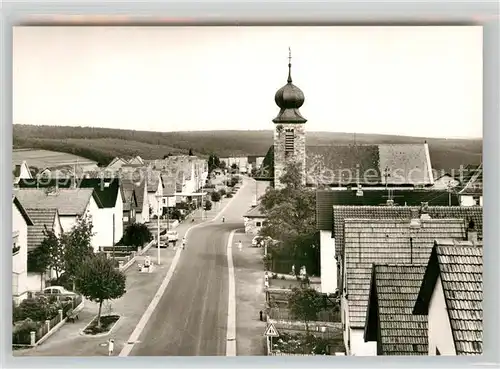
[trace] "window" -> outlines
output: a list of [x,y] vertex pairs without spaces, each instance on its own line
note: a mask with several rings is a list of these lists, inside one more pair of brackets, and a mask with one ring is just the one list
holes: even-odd
[[262,223],[260,222],[256,222],[256,226],[259,227],[263,226],[262,225]]
[[439,356],[441,355],[440,352],[436,346],[436,355]]
[[286,157],[294,154],[294,133],[293,129],[287,129],[285,132],[285,155]]
[[474,205],[480,205],[480,196],[473,196]]

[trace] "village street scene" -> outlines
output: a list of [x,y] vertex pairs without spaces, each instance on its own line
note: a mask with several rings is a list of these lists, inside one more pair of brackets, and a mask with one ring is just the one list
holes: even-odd
[[[307,112],[308,96],[319,92],[303,89],[300,79],[307,79],[308,68],[294,68],[305,56],[285,46],[278,61],[277,86],[261,92],[268,97],[271,114],[255,142],[266,140],[254,150],[243,155],[238,132],[212,130],[199,134],[184,129],[146,132],[132,129],[89,127],[61,127],[61,132],[42,123],[15,124],[12,172],[12,351],[14,356],[286,356],[482,355],[483,326],[483,188],[482,139],[448,141],[433,133],[405,138],[404,131],[389,138],[346,133],[344,141],[310,129]],[[314,83],[304,83],[314,91]]]

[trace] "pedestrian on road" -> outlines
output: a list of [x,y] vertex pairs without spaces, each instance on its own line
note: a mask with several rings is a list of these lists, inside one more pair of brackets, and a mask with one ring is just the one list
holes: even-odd
[[114,341],[113,339],[109,339],[108,344],[108,356],[113,356],[114,346]]
[[242,244],[241,239],[238,243],[238,248],[240,252],[242,249]]
[[260,317],[260,321],[263,321],[263,313],[261,310],[259,313]]
[[182,243],[182,248],[185,249],[186,242],[186,238],[184,237],[183,236]]
[[225,221],[225,217],[223,215],[222,220],[223,224]]

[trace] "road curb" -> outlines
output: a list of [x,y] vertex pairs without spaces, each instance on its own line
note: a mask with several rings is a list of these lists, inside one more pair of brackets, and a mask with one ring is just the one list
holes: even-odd
[[228,302],[227,325],[226,354],[226,356],[236,356],[236,301],[235,278],[235,274],[232,253],[232,247],[233,239],[237,229],[233,229],[228,237],[227,246],[228,279],[229,283],[228,292]]

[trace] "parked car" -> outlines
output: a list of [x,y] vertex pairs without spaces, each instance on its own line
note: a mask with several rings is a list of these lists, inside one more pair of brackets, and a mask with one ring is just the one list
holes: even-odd
[[178,241],[179,235],[178,237],[178,232],[174,230],[170,230],[165,233],[166,234],[161,236],[161,241],[162,239],[165,241],[169,243],[175,243]]
[[49,296],[76,296],[76,293],[66,290],[64,287],[60,286],[51,286],[44,288],[42,291],[43,294]]
[[260,236],[256,236],[252,239],[252,243],[251,243],[253,247],[263,247],[264,237]]

